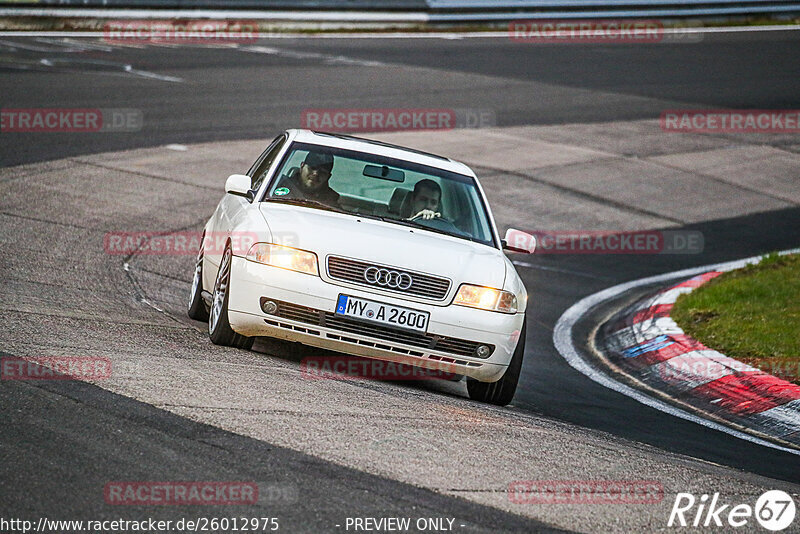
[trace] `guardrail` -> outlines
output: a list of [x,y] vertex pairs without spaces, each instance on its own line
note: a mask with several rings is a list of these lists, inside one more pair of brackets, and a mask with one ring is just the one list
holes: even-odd
[[204,10],[202,16],[222,19],[221,12],[255,19],[354,22],[377,21],[417,23],[422,22],[456,23],[461,22],[505,22],[518,19],[536,19],[661,17],[761,15],[800,15],[800,2],[796,0],[381,0],[103,0],[0,0],[0,16],[113,17],[125,16],[126,11],[139,18],[151,16],[171,17],[185,15],[201,15],[195,10]]
[[189,9],[197,8],[212,9],[324,9],[347,10],[416,10],[423,11],[429,8],[429,3],[424,0],[268,0],[0,0],[0,5],[6,6],[31,7],[44,7],[48,6],[84,8],[156,8]]

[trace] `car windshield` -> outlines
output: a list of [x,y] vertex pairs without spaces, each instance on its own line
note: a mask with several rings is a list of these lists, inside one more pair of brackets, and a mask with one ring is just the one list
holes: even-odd
[[303,143],[293,143],[276,172],[262,200],[268,201],[294,203],[312,208],[327,209],[376,218],[392,223],[423,228],[432,231],[495,246],[486,209],[474,178],[464,175],[407,161],[361,152]]

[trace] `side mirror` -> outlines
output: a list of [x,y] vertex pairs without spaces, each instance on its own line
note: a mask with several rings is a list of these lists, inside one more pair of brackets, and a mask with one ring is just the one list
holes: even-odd
[[537,242],[535,236],[518,230],[509,228],[506,232],[505,237],[502,241],[503,249],[512,252],[533,254],[536,248]]
[[226,179],[225,189],[226,193],[245,197],[252,201],[252,194],[251,189],[252,182],[250,176],[238,174],[233,174]]

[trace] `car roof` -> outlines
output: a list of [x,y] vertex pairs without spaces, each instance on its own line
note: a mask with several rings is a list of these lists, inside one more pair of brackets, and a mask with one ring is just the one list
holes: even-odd
[[445,157],[385,142],[336,133],[319,132],[310,130],[293,129],[288,131],[291,137],[293,133],[296,141],[370,153],[382,156],[405,160],[420,164],[445,170],[468,176],[475,177],[475,173],[465,164]]

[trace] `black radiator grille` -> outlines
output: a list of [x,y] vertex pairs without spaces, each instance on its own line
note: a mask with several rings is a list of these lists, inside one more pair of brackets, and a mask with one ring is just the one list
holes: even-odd
[[[443,300],[449,291],[451,283],[449,279],[387,266],[378,265],[367,262],[332,256],[329,256],[327,262],[328,274],[331,278],[388,291],[436,300]],[[411,286],[406,289],[392,288],[371,283],[365,279],[364,274],[369,267],[376,267],[382,269],[388,269],[395,272],[409,275],[413,281]]]

